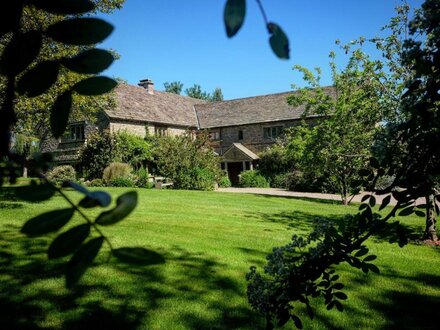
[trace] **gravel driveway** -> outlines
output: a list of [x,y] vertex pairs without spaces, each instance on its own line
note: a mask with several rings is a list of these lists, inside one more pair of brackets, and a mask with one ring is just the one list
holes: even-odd
[[[283,189],[273,188],[219,188],[216,192],[242,193],[268,195],[273,196],[292,197],[296,197],[316,199],[323,199],[330,200],[341,201],[340,195],[336,194],[313,193],[303,192],[298,192],[288,191]],[[364,192],[355,196],[353,199],[354,202],[361,202],[361,198],[369,192]],[[379,196],[375,196],[377,204],[381,204],[382,200],[386,195]],[[425,201],[422,199],[417,200],[417,204],[421,204]],[[392,198],[390,205],[395,205],[396,201]]]

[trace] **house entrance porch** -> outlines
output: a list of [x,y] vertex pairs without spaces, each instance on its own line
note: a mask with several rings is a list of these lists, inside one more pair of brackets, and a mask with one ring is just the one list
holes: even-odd
[[221,158],[221,168],[226,171],[231,182],[232,186],[238,186],[240,183],[240,175],[242,171],[249,170],[253,170],[255,166],[259,159],[259,157],[243,145],[239,143],[233,143],[226,151]]

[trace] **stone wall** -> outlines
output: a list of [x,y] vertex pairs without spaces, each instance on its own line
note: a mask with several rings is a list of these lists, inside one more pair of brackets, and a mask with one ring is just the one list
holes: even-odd
[[[133,122],[110,122],[109,127],[110,125],[110,132],[115,133],[119,131],[126,131],[130,133],[141,137],[145,137],[148,131],[148,135],[154,136],[156,134],[155,130],[156,126],[152,123],[147,124],[139,122]],[[186,132],[187,128],[172,126],[163,126],[159,125],[156,127],[161,127],[166,128],[167,132],[167,136],[176,136],[184,134]]]
[[119,131],[126,131],[134,135],[136,135],[142,137],[142,138],[146,136],[146,127],[144,123],[127,122],[121,123],[123,122],[110,122],[109,128],[111,133],[116,133]]
[[[264,136],[264,128],[271,127],[281,126],[283,129],[294,126],[301,122],[297,120],[293,120],[289,121],[285,121],[262,123],[245,125],[225,127],[219,128],[221,141],[218,150],[221,155],[230,147],[232,143],[240,143],[247,147],[250,150],[257,154],[263,151],[274,143],[276,140]],[[243,138],[239,140],[239,131],[242,131]]]

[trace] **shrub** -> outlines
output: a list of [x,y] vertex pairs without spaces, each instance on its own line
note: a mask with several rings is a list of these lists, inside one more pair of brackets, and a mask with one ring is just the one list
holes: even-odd
[[279,144],[275,144],[270,148],[266,150],[259,155],[260,157],[259,167],[258,169],[261,175],[262,175],[271,181],[275,181],[275,176],[282,174],[289,173],[294,167],[293,159],[290,157],[288,148],[284,146]]
[[285,189],[289,189],[291,184],[291,173],[283,173],[274,176],[272,181],[270,183],[271,186],[275,188]]
[[194,180],[195,179],[194,185],[194,189],[199,190],[213,190],[214,188],[214,184],[216,183],[215,176],[216,173],[206,168],[200,168],[195,170]]
[[79,158],[86,178],[90,180],[102,177],[104,169],[115,159],[115,143],[113,137],[107,132],[95,132],[88,139],[87,144],[82,147]]
[[50,181],[54,183],[59,185],[63,183],[65,181],[75,181],[76,179],[76,172],[74,168],[70,165],[62,165],[54,168],[47,173],[46,176],[49,180]]
[[108,185],[112,187],[135,187],[135,184],[131,178],[127,177],[128,178],[121,177],[117,177],[109,181]]
[[121,131],[114,135],[115,147],[115,156],[114,161],[116,161],[130,164],[134,169],[139,169],[146,165],[148,162],[152,161],[152,144],[148,142],[143,138],[125,131]]
[[152,160],[152,151],[151,142],[147,142],[142,138],[126,132],[122,132],[115,134],[111,134],[107,132],[96,132],[89,137],[86,145],[80,150],[80,159],[86,178],[90,180],[103,177],[103,170],[113,162],[118,162],[127,163],[136,169],[140,168],[148,162]]
[[104,169],[103,176],[103,181],[107,183],[119,178],[130,178],[130,175],[132,170],[129,164],[114,162],[116,163],[111,163],[109,166]]
[[216,181],[219,176],[219,161],[218,156],[211,150],[209,138],[207,134],[202,134],[195,136],[189,131],[185,135],[173,137],[165,137],[157,139],[157,147],[154,149],[158,172],[163,176],[171,179],[176,189],[187,189],[212,190]]
[[255,187],[264,188],[269,186],[269,185],[266,179],[257,171],[249,170],[251,171],[245,171],[241,173],[241,177],[240,184],[243,187]]
[[103,183],[102,179],[94,179],[87,185],[90,187],[100,187],[105,186],[104,181]]
[[227,188],[232,186],[231,182],[227,174],[228,173],[223,172],[223,174],[219,179],[218,185],[222,188]]
[[141,167],[135,174],[135,178],[134,182],[136,186],[136,187],[143,188],[150,188],[154,186],[155,185],[151,182],[149,182],[149,175],[147,170],[143,167]]

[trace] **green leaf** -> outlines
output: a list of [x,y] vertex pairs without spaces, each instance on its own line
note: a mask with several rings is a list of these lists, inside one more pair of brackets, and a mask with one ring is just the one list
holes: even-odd
[[412,206],[405,208],[404,209],[400,211],[398,215],[401,216],[407,216],[413,213],[414,211],[414,207]]
[[113,55],[109,52],[105,50],[101,49],[89,49],[72,58],[62,60],[62,64],[70,70],[78,73],[89,74],[96,74],[101,72],[109,67],[113,63],[114,59]]
[[361,202],[364,202],[370,198],[371,196],[372,195],[368,194],[364,196],[363,196],[361,200]]
[[425,212],[418,210],[417,211],[416,209],[415,214],[420,217],[425,217],[426,216]]
[[83,194],[87,196],[79,202],[79,206],[86,208],[91,208],[97,206],[107,207],[111,202],[111,196],[107,192],[103,191],[95,191],[91,192],[86,188],[81,185],[74,182],[69,181],[65,184],[70,187]]
[[81,14],[92,11],[95,7],[92,1],[86,0],[61,0],[63,1],[58,0],[54,1],[55,0],[28,0],[28,2],[38,8],[50,13],[57,14],[66,15],[70,15]]
[[92,192],[89,192],[85,198],[80,201],[79,206],[85,208],[90,208],[98,206],[104,207],[108,206],[111,202],[111,196],[107,193],[103,191],[96,191]]
[[330,301],[330,302],[327,306],[327,310],[331,310],[335,305],[335,300],[334,300]]
[[91,96],[104,94],[109,92],[117,86],[117,82],[110,78],[102,76],[98,77],[93,77],[85,79],[79,82],[73,86],[73,90],[78,93],[82,95]]
[[56,81],[58,77],[59,71],[59,63],[56,61],[45,61],[38,64],[34,67],[25,73],[20,79],[17,84],[17,92],[22,95],[26,94],[26,96],[31,97],[35,97],[40,95],[47,91]]
[[367,264],[368,268],[372,271],[377,274],[381,273],[380,272],[379,268],[376,265],[372,264]]
[[375,260],[377,257],[376,255],[370,255],[366,257],[363,259],[363,262],[367,262]]
[[339,292],[334,292],[334,296],[341,300],[346,300],[348,298],[346,294],[342,292],[337,291]]
[[42,37],[40,32],[36,31],[31,31],[23,34],[15,35],[5,48],[0,59],[0,73],[6,75],[11,75],[16,76],[27,68],[38,56],[42,45]]
[[289,42],[287,37],[283,30],[275,23],[268,23],[267,26],[269,33],[271,36],[269,40],[271,47],[276,56],[282,59],[289,59],[289,53],[290,51],[289,46]]
[[113,26],[101,19],[95,18],[73,18],[56,23],[52,25],[47,29],[46,34],[54,40],[62,43],[76,45],[92,45],[101,42],[109,36],[113,30]]
[[96,257],[103,243],[104,239],[103,237],[99,237],[90,240],[86,243],[82,245],[69,261],[66,268],[66,287],[71,288],[77,283]]
[[71,91],[67,91],[60,95],[59,95],[53,106],[51,110],[50,117],[50,122],[52,135],[56,138],[62,136],[67,126],[69,116],[72,104],[72,95]]
[[85,239],[89,236],[90,232],[90,224],[84,224],[72,228],[56,237],[50,245],[48,249],[48,258],[51,259],[63,257],[73,253],[78,249]]
[[226,33],[229,38],[233,37],[240,29],[242,26],[245,18],[246,12],[246,0],[227,0],[224,11],[224,22],[226,30]]
[[47,183],[38,184],[33,180],[30,185],[22,186],[16,188],[15,193],[18,198],[26,201],[33,202],[38,202],[47,200],[53,196],[56,190],[51,184]]
[[331,277],[330,281],[336,281],[341,277],[339,275],[335,275]]
[[376,205],[376,198],[373,196],[372,195],[369,201],[370,206],[373,207]]
[[360,257],[367,254],[369,250],[368,248],[361,248],[360,250],[356,252],[354,256],[356,257]]
[[31,237],[40,236],[57,230],[64,226],[71,219],[73,215],[75,210],[72,208],[68,208],[66,209],[61,209],[48,212],[39,215],[27,221],[22,227],[21,232]]
[[345,286],[341,283],[335,283],[333,286],[334,289],[338,290],[342,290],[344,287]]
[[336,301],[334,302],[335,306],[339,312],[343,312],[343,305],[338,301]]
[[79,192],[85,195],[91,194],[90,193],[90,191],[85,187],[77,183],[71,181],[67,181],[67,182],[66,186],[70,187]]
[[298,329],[302,329],[303,327],[302,321],[301,320],[298,316],[294,315],[291,315],[291,319],[292,319],[295,325]]
[[149,250],[141,247],[122,247],[124,248],[113,249],[113,254],[116,258],[122,262],[130,264],[141,265],[143,266],[148,265],[161,264],[165,263],[164,257],[160,254],[154,251]]
[[6,33],[16,29],[19,27],[23,4],[21,0],[15,0],[7,3],[7,6],[4,4],[0,12],[0,37]]
[[104,212],[99,215],[95,222],[100,225],[111,225],[121,220],[127,216],[133,211],[137,204],[137,193],[134,191],[128,192],[122,195],[118,198],[116,202],[117,204],[115,208],[109,211]]
[[385,197],[382,201],[381,205],[379,209],[379,211],[383,209],[390,203],[391,199],[391,195],[389,195]]

